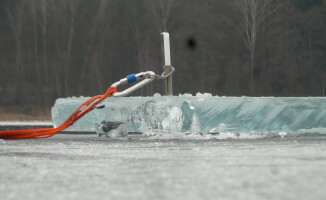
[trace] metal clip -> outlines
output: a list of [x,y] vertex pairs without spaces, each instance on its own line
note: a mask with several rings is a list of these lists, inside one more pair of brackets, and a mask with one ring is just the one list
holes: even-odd
[[146,71],[148,72],[142,72],[137,74],[133,74],[126,77],[128,78],[124,78],[117,82],[116,82],[110,86],[112,87],[116,87],[116,88],[121,85],[126,85],[124,84],[132,83],[137,81],[142,80],[134,85],[124,90],[124,91],[113,93],[112,96],[117,97],[126,96],[136,90],[151,82],[155,79],[155,73],[151,71]]

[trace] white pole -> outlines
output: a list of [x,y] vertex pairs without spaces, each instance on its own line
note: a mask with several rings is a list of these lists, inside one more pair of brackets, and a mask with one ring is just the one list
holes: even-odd
[[170,48],[170,42],[169,33],[165,32],[162,33],[163,37],[164,52],[165,62],[165,66],[171,66]]
[[[167,74],[171,72],[172,68],[171,64],[170,47],[170,42],[169,33],[165,32],[164,32],[162,33],[161,33],[163,37],[164,56],[165,64],[164,69],[164,73]],[[165,79],[165,91],[166,95],[173,95],[172,80],[172,75]]]

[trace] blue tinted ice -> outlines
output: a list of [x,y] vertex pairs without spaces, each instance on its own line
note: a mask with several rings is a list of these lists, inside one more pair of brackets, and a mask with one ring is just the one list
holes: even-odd
[[[103,121],[112,122],[122,122],[126,124],[128,132],[139,132],[148,133],[158,131],[193,133],[219,133],[223,132],[240,133],[246,133],[255,132],[259,133],[274,132],[283,132],[288,133],[299,132],[303,132],[307,133],[312,132],[326,133],[326,98],[313,97],[305,98],[297,98],[291,97],[287,98],[271,97],[219,97],[208,94],[198,94],[195,96],[188,95],[172,96],[164,96],[156,95],[153,97],[111,97],[102,102],[100,105],[106,105],[101,109],[95,109],[86,115],[67,130],[70,131],[96,131],[95,124]],[[78,98],[72,98],[58,99],[52,109],[52,115],[53,123],[57,126],[62,122],[81,104],[88,98],[82,97]]]

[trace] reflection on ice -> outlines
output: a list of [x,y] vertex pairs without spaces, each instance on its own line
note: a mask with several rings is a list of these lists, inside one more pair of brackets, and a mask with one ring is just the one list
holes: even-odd
[[[206,134],[210,136],[219,133],[219,138],[223,135],[233,137],[249,137],[262,135],[277,135],[283,137],[289,135],[286,133],[326,133],[326,111],[322,108],[326,108],[326,98],[318,97],[304,98],[250,97],[221,97],[198,93],[194,96],[187,94],[176,96],[163,96],[156,94],[152,97],[112,97],[107,99],[100,104],[106,107],[100,109],[96,109],[89,113],[67,130],[70,131],[95,131],[100,135],[104,135],[109,136],[108,132],[103,132],[102,121],[124,124],[118,131],[141,132],[146,134],[177,133],[184,133],[180,135],[198,134],[202,136]],[[88,98],[84,97],[75,98],[58,99],[52,109],[52,117],[54,125],[58,125],[83,102]]]

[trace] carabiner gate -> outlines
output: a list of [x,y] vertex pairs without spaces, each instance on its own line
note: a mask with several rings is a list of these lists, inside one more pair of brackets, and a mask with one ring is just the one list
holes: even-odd
[[130,84],[140,80],[142,80],[134,85],[124,90],[124,91],[113,93],[112,96],[117,97],[127,96],[129,94],[138,89],[151,82],[155,79],[155,73],[151,71],[146,71],[148,72],[143,72],[136,74],[132,74],[111,85],[111,87],[116,87],[116,88],[121,85]]

